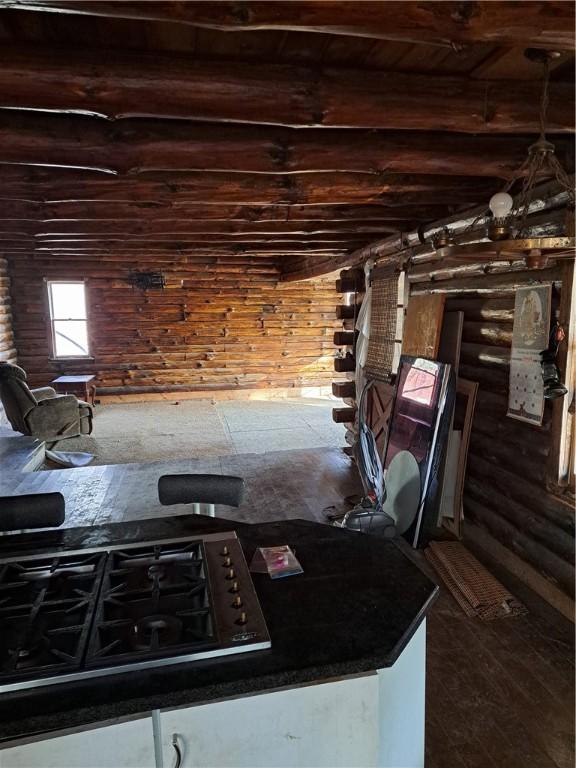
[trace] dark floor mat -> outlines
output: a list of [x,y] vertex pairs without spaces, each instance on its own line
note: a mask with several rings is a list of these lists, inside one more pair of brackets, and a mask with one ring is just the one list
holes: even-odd
[[475,616],[487,620],[509,616],[517,616],[527,612],[525,606],[518,600],[459,542],[432,542],[425,551],[425,555],[436,571],[458,604],[468,616]]

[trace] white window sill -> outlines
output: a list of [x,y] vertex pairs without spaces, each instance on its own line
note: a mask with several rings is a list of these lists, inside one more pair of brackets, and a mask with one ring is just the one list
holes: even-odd
[[49,357],[50,362],[58,363],[63,362],[63,363],[70,362],[81,362],[88,361],[86,362],[95,361],[95,358],[91,356],[76,356],[74,357]]

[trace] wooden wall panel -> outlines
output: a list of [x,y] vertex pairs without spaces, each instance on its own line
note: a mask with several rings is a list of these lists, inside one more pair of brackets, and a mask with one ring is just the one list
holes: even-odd
[[[337,325],[334,307],[338,300],[333,279],[320,279],[297,284],[279,283],[277,262],[263,258],[240,256],[224,258],[177,258],[173,264],[147,262],[145,270],[163,270],[167,283],[165,290],[143,290],[131,288],[127,279],[134,262],[117,260],[101,261],[69,257],[61,260],[41,257],[12,260],[10,267],[15,332],[19,353],[19,363],[27,370],[32,386],[45,384],[61,373],[96,373],[99,392],[103,394],[329,385],[333,369],[333,333]],[[87,279],[92,360],[57,362],[50,359],[45,279]]]
[[[16,362],[16,352],[12,327],[12,316],[8,270],[8,265],[5,259],[0,258],[0,361]],[[3,426],[7,424],[4,411],[0,403],[0,425]]]
[[[561,290],[561,269],[555,266],[541,271],[498,271],[498,275],[483,275],[471,267],[471,274],[465,278],[444,273],[424,274],[421,269],[412,277],[411,294],[416,295],[433,292],[446,294],[446,311],[464,311],[464,323],[460,367],[460,376],[480,384],[470,441],[464,500],[465,518],[543,577],[543,597],[549,597],[557,590],[572,598],[574,594],[574,518],[573,503],[569,497],[562,498],[548,491],[546,479],[547,460],[552,444],[551,426],[552,408],[550,402],[546,404],[543,426],[536,427],[507,417],[509,361],[514,311],[514,288],[540,279],[553,282],[553,312],[558,308]],[[547,595],[546,584],[552,587]]]

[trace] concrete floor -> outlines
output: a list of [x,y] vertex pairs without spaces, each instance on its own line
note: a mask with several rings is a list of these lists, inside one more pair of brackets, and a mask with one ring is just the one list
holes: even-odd
[[325,448],[306,450],[278,451],[265,454],[251,454],[186,459],[177,461],[99,466],[38,472],[1,472],[0,477],[0,496],[60,491],[66,500],[66,516],[64,527],[94,525],[192,513],[187,505],[161,506],[158,499],[158,480],[161,475],[175,473],[208,473],[236,475],[244,478],[246,487],[243,503],[239,508],[217,507],[216,513],[219,517],[246,522],[265,522],[275,519],[305,518],[325,522],[324,508],[331,506],[345,508],[345,497],[361,492],[358,474],[350,459],[340,449]]
[[344,446],[345,428],[332,422],[331,409],[342,401],[327,397],[323,398],[299,398],[267,401],[237,400],[214,402],[210,400],[185,400],[179,401],[105,404],[96,406],[93,435],[64,441],[56,447],[61,450],[90,452],[96,456],[91,465],[104,465],[140,462],[166,461],[246,454],[263,454],[275,451],[332,447],[336,448]]

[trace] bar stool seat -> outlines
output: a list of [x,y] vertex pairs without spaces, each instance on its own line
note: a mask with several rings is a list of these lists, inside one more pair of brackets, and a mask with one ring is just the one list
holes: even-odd
[[170,506],[176,504],[192,504],[194,513],[199,514],[201,504],[207,504],[207,514],[215,517],[215,505],[219,504],[228,506],[237,507],[241,504],[244,495],[245,485],[243,478],[234,476],[210,474],[174,474],[161,476],[158,482],[158,493],[160,503],[165,506]]

